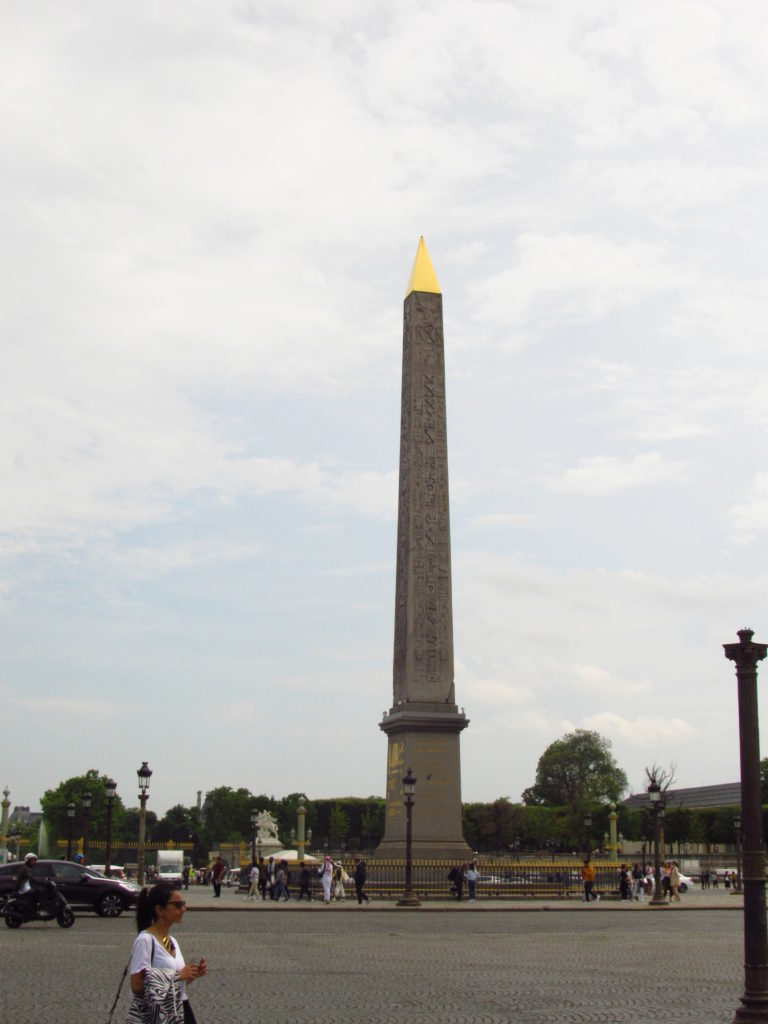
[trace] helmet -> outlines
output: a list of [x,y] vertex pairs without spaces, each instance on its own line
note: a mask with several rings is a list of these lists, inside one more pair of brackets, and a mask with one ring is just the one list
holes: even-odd
[[25,863],[29,863],[29,862],[37,860],[37,855],[33,852],[28,852],[25,857]]
[[85,859],[82,853],[77,853],[75,856],[74,860],[77,864],[81,862]]

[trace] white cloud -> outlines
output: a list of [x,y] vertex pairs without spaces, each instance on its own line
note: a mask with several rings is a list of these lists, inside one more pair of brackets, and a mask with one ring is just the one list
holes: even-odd
[[[649,707],[647,713],[633,718],[620,715],[614,712],[602,712],[589,716],[585,721],[588,727],[603,734],[607,734],[633,746],[647,750],[653,744],[662,745],[667,750],[674,750],[678,741],[687,741],[696,735],[696,731],[688,721],[674,714],[668,714],[669,708],[665,706],[663,714],[654,713],[655,708]],[[681,706],[678,711],[685,711]],[[674,705],[674,697],[670,700]]]
[[[768,100],[768,36],[763,5],[687,0],[630,5],[600,0],[529,4],[333,0],[329,5],[283,4],[94,5],[65,12],[50,0],[32,0],[5,13],[0,52],[0,197],[3,373],[0,377],[0,613],[4,629],[0,672],[9,694],[68,701],[68,735],[49,736],[31,774],[28,737],[8,738],[7,761],[25,769],[10,785],[20,802],[33,804],[59,762],[85,769],[107,756],[81,710],[106,693],[127,693],[144,709],[164,686],[189,697],[180,717],[190,741],[170,758],[152,725],[122,706],[125,740],[113,732],[107,771],[135,778],[134,737],[141,731],[153,767],[153,801],[162,808],[216,782],[291,789],[383,791],[386,742],[376,724],[390,693],[402,296],[418,237],[424,233],[444,292],[457,695],[472,721],[461,742],[465,797],[490,797],[529,785],[543,747],[567,729],[597,722],[632,778],[642,778],[645,735],[663,761],[674,751],[684,785],[736,777],[732,671],[719,648],[746,621],[759,630],[768,599],[768,486],[758,458],[768,439],[764,193],[759,139]],[[209,733],[211,682],[226,697],[226,744]],[[245,780],[256,734],[276,775]],[[677,723],[652,724],[673,685]],[[341,707],[350,774],[336,756]],[[192,757],[204,742],[213,754],[203,768]]]
[[755,475],[750,489],[751,493],[748,501],[734,505],[729,511],[732,524],[731,543],[747,545],[751,543],[758,534],[768,530],[768,472],[760,472]]
[[590,234],[563,234],[552,236],[524,234],[517,241],[518,255],[515,266],[492,275],[474,286],[472,296],[476,314],[481,320],[516,325],[535,317],[538,322],[550,323],[553,317],[565,322],[584,322],[599,319],[612,310],[635,303],[651,294],[661,294],[684,285],[685,275],[671,265],[669,256],[662,248],[643,242],[632,241],[624,243]]
[[551,490],[588,496],[606,496],[616,494],[631,488],[651,486],[671,480],[680,480],[685,468],[682,463],[671,462],[656,451],[637,455],[630,459],[623,459],[613,456],[598,456],[580,459],[577,465],[566,470],[560,477],[547,479],[546,486]]

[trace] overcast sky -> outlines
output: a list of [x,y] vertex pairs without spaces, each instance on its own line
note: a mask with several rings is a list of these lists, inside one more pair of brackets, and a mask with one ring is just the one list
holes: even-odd
[[0,375],[0,778],[15,803],[38,807],[42,791],[90,768],[112,775],[126,804],[137,804],[136,768],[146,759],[153,770],[149,806],[159,813],[219,784],[314,797],[384,794],[387,742],[377,725],[391,700],[403,292],[422,233],[444,294],[457,700],[472,721],[461,740],[464,800],[519,799],[548,743],[578,726],[603,733],[637,791],[647,764],[676,762],[679,786],[739,779],[735,673],[721,649],[746,624],[768,642],[767,158],[768,12],[764,3],[717,0],[510,0],[506,2],[150,0],[5,3],[0,36],[0,243],[2,371]]

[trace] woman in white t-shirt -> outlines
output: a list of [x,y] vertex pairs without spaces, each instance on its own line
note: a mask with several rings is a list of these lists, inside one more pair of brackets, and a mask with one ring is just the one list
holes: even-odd
[[170,1024],[195,1024],[195,1019],[186,992],[186,985],[207,973],[207,965],[204,959],[186,965],[178,944],[170,935],[170,928],[184,917],[186,905],[179,890],[163,881],[150,889],[142,888],[137,905],[137,926],[139,933],[134,942],[130,962],[130,980],[132,999],[126,1024],[142,1024],[147,1020],[155,1020],[155,1006],[161,1004]]

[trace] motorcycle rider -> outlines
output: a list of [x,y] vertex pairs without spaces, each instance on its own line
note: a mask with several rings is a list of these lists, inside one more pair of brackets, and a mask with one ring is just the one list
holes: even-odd
[[31,882],[32,877],[31,872],[34,868],[37,862],[37,856],[34,852],[30,852],[25,856],[24,863],[15,876],[16,896],[29,904],[29,908],[32,916],[35,914],[38,901],[37,893]]

